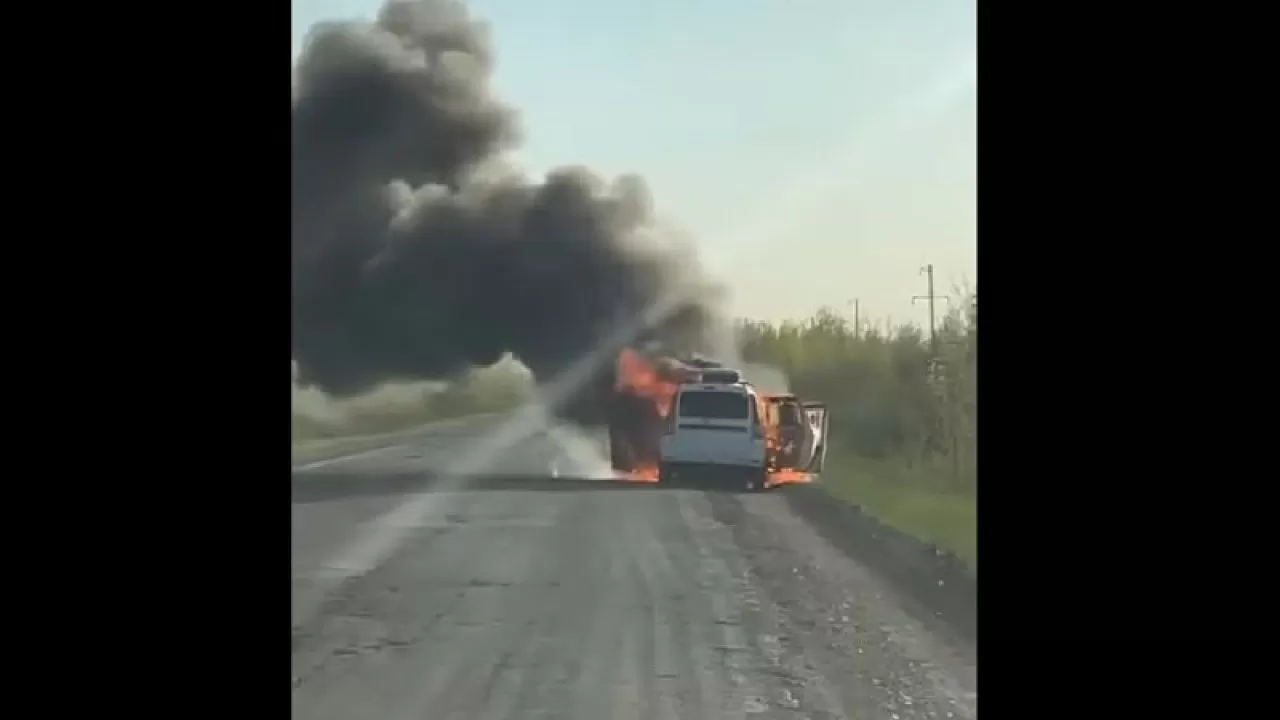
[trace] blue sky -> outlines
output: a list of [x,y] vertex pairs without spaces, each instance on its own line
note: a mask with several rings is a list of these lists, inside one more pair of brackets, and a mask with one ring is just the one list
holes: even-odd
[[[959,279],[976,280],[976,0],[656,0],[628,3],[575,0],[472,0],[473,15],[490,22],[498,59],[495,81],[500,96],[519,109],[527,141],[517,157],[533,173],[561,164],[584,164],[604,173],[638,172],[647,178],[660,216],[693,236],[706,263],[733,287],[736,309],[742,314],[770,319],[805,316],[823,304],[846,310],[851,299],[859,297],[864,316],[924,322],[927,313],[910,298],[925,291],[920,265],[934,263],[940,292]],[[371,18],[379,0],[293,0],[294,56],[307,28],[317,20]],[[787,287],[784,294],[760,291]]]

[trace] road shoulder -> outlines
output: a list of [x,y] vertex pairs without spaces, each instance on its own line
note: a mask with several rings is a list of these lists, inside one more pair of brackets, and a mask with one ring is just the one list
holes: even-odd
[[809,523],[829,544],[886,579],[904,595],[909,609],[921,620],[936,625],[941,624],[945,632],[956,635],[964,642],[977,645],[977,580],[957,558],[929,544],[886,525],[856,506],[846,503],[818,486],[792,486],[784,489],[783,493],[790,508]]

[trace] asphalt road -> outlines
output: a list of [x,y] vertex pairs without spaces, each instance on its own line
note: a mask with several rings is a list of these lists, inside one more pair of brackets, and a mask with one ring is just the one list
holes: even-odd
[[976,649],[913,620],[891,587],[822,539],[776,492],[750,496],[573,479],[598,473],[597,459],[575,436],[539,434],[516,443],[476,443],[495,432],[492,420],[356,457],[294,470],[292,482],[292,661],[294,717],[309,720],[562,718],[580,720],[695,718],[851,718],[855,720],[976,717]]

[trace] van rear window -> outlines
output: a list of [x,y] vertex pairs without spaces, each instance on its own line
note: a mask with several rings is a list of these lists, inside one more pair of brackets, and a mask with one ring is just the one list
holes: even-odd
[[723,392],[685,391],[679,395],[678,415],[683,418],[688,417],[729,420],[745,420],[750,417],[747,397],[743,394]]

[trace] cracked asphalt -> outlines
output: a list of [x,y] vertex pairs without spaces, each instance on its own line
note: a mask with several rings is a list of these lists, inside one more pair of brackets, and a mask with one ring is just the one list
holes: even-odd
[[[487,420],[358,457],[294,469],[292,481],[292,649],[293,717],[307,720],[564,718],[574,720],[698,718],[848,718],[852,719],[973,718],[977,715],[976,648],[915,621],[893,590],[867,569],[829,544],[775,492],[749,495],[572,479],[597,471],[577,436],[541,433],[501,449],[473,447],[492,430]],[[462,474],[447,470],[461,462],[485,471]]]

